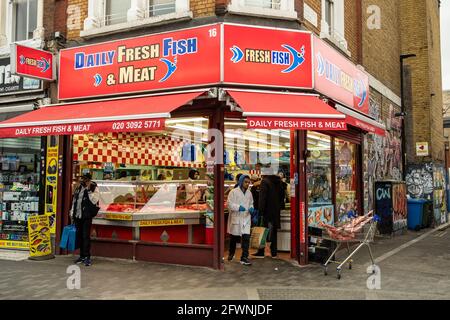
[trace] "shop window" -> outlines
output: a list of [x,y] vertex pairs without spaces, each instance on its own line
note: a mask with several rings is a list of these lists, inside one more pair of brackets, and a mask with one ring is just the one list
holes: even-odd
[[334,224],[334,209],[332,195],[332,169],[331,146],[331,138],[326,135],[314,132],[308,132],[307,139],[308,158],[307,159],[307,176],[308,198],[308,226],[313,227],[318,227],[321,222],[328,224]]
[[295,4],[294,0],[232,0],[228,7],[228,11],[232,13],[239,14],[251,15],[260,16],[265,16],[274,18],[287,19],[297,19],[298,17],[297,13],[295,10]]
[[84,29],[80,34],[82,37],[100,35],[105,33],[118,32],[124,29],[137,28],[152,24],[166,20],[175,20],[188,17],[192,17],[192,12],[189,11],[189,0],[143,0],[139,1],[123,0],[89,0],[88,11],[88,16],[84,22]]
[[13,5],[14,27],[14,32],[13,37],[14,41],[20,41],[32,39],[34,30],[37,28],[37,6],[38,0],[15,0]]
[[214,211],[214,174],[206,166],[206,144],[208,140],[208,118],[178,118],[166,120],[166,129],[162,132],[122,133],[114,133],[79,135],[74,136],[74,188],[83,173],[89,172],[99,187],[100,195],[100,212],[94,220],[94,236],[100,238],[191,244],[208,244],[207,225],[213,221]]
[[40,205],[39,200],[40,169],[41,147],[41,138],[21,138],[19,139],[0,139],[0,202],[1,206],[0,241],[0,248],[21,249],[28,250],[28,227],[27,222],[29,216],[38,214]]
[[123,23],[127,21],[127,12],[131,6],[131,0],[106,0],[105,7],[105,25],[110,25],[114,24]]
[[149,9],[148,11],[149,17],[163,15],[165,14],[174,13],[176,9],[176,1],[172,0],[149,0],[149,6],[148,4]]
[[357,200],[357,186],[356,163],[356,145],[339,139],[335,139],[335,164],[336,186],[336,206],[338,221],[342,222],[348,219],[349,216],[357,214],[357,209],[358,205]]

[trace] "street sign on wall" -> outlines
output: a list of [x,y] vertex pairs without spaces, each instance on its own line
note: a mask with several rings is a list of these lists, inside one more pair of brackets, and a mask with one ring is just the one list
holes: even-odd
[[312,89],[313,85],[311,43],[311,33],[309,32],[237,25],[224,24],[224,40],[223,55],[224,59],[223,78],[223,83],[275,87]]
[[221,29],[219,23],[200,27],[133,38],[62,50],[60,54],[59,95],[60,100],[132,93],[156,90],[188,87],[220,83],[220,47]]
[[313,35],[314,61],[314,75],[315,73],[314,86],[315,90],[344,105],[369,116],[369,82],[368,75],[363,71],[359,69],[355,65],[336,50],[317,37]]
[[36,49],[17,44],[11,44],[11,73],[32,78],[50,81],[55,80],[56,72],[56,67],[54,55],[50,52]]
[[428,142],[417,142],[416,145],[416,156],[429,156],[429,151]]

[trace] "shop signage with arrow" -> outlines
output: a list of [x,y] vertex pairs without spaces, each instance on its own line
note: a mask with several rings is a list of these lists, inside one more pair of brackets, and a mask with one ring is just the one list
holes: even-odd
[[55,62],[53,54],[47,51],[32,48],[16,44],[11,44],[11,73],[28,77],[29,78],[33,78],[51,81],[55,80]]

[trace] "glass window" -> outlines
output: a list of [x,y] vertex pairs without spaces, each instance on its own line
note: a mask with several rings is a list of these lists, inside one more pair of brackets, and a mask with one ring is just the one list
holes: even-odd
[[245,3],[246,6],[255,7],[265,8],[274,9],[278,9],[279,11],[281,4],[281,0],[246,0]]
[[150,17],[155,16],[172,13],[175,12],[175,5],[176,1],[172,0],[150,0],[149,3],[149,15]]
[[[290,221],[290,204],[291,186],[292,188],[290,173],[290,134],[289,130],[247,129],[246,121],[231,119],[225,119],[224,161],[225,171],[225,204],[229,194],[236,186],[238,181],[238,177],[243,174],[249,176],[251,180],[250,186],[253,199],[253,205],[255,209],[259,210],[259,194],[261,181],[264,175],[277,175],[281,178],[280,203],[282,220]],[[275,195],[271,195],[270,199],[274,199]]]
[[335,163],[336,185],[336,208],[338,217],[338,221],[345,221],[350,213],[357,213],[357,186],[356,163],[356,145],[340,139],[335,139]]
[[[94,222],[97,237],[116,238],[128,240],[160,241],[161,231],[152,227],[170,224],[180,225],[195,224],[196,233],[192,241],[198,244],[205,243],[202,233],[209,217],[214,218],[214,173],[207,169],[205,155],[208,138],[208,118],[200,117],[198,118],[175,118],[166,120],[166,128],[161,132],[111,133],[80,135],[74,135],[74,160],[73,191],[77,186],[81,174],[89,172],[99,187],[100,195],[100,211]],[[142,227],[138,234],[132,232],[133,224]],[[117,220],[128,221],[121,228],[117,228]],[[169,228],[167,242],[172,242],[174,238]]]
[[331,157],[331,139],[329,136],[315,132],[308,132],[307,139],[307,147],[309,154],[307,161],[307,175],[308,197],[308,225],[315,227],[321,222],[328,224],[334,224],[334,208],[332,200],[331,171],[332,166]]
[[33,32],[37,26],[37,0],[16,0],[14,5],[15,25],[15,32],[14,41],[21,41],[31,39],[33,38]]
[[0,247],[14,248],[19,249],[28,249],[27,245],[28,239],[28,228],[27,226],[28,216],[38,214],[39,210],[39,190],[40,176],[41,138],[36,138],[4,139],[0,139],[0,202],[1,206],[0,235]]
[[105,10],[105,25],[110,25],[127,22],[127,13],[131,6],[131,0],[107,0]]

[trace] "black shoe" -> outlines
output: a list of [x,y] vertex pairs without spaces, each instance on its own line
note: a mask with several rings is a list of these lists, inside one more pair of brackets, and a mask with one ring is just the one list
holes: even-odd
[[92,263],[91,259],[87,258],[84,260],[84,265],[87,266],[91,266],[92,264]]
[[232,261],[234,259],[234,255],[229,255],[227,259],[228,261]]
[[244,265],[248,266],[252,265],[251,261],[247,258],[241,258],[240,263]]
[[278,257],[275,253],[275,255],[271,255],[272,258],[274,259],[278,259]]
[[258,258],[260,259],[265,257],[265,256],[264,252],[256,252],[258,253],[252,254],[253,259],[254,258]]
[[80,257],[73,263],[78,264],[80,264],[84,262],[86,258],[82,257]]

